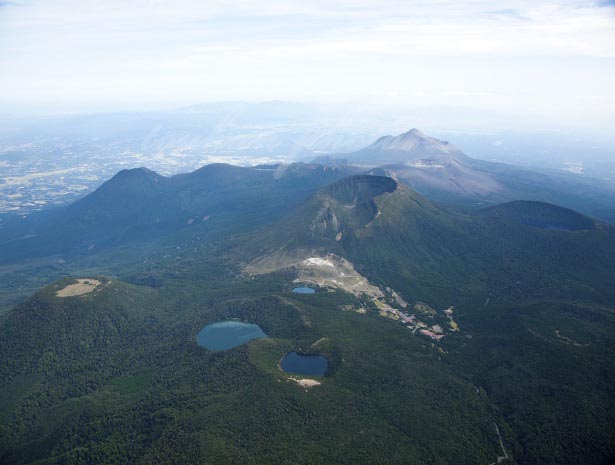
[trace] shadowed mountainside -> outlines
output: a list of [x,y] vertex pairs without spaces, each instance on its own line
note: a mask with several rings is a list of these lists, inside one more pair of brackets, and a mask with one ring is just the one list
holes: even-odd
[[56,253],[85,253],[98,249],[125,244],[133,241],[142,242],[178,232],[199,229],[204,234],[215,235],[251,229],[280,217],[309,196],[317,189],[354,171],[352,167],[326,167],[319,165],[295,164],[246,168],[223,164],[211,164],[187,174],[165,177],[144,168],[123,170],[92,193],[71,205],[18,221],[0,232],[0,255],[4,263],[21,258],[48,255]]

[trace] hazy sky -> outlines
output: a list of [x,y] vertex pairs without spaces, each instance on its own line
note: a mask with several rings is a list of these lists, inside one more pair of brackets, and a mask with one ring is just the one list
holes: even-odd
[[238,1],[164,0],[0,0],[0,104],[8,111],[80,111],[151,108],[214,101],[239,100],[259,101],[273,99],[312,102],[346,102],[395,103],[411,106],[450,105],[539,120],[612,126],[615,116],[615,1],[577,1],[569,2],[462,0],[421,1],[371,0],[242,0]]

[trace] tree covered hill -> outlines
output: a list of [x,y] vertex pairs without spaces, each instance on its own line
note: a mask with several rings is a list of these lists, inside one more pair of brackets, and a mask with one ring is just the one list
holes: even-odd
[[598,222],[566,209],[534,202],[519,203],[515,211],[528,221],[568,221],[585,229],[574,232],[552,228],[536,228],[515,220],[511,214],[495,214],[509,211],[511,204],[478,213],[464,213],[435,204],[404,185],[386,177],[374,176],[355,176],[338,181],[322,189],[295,211],[277,223],[258,232],[259,240],[245,241],[239,253],[243,255],[273,254],[282,249],[290,253],[298,249],[303,253],[338,254],[346,258],[381,286],[389,286],[421,300],[421,296],[437,294],[443,303],[450,298],[478,299],[491,294],[502,294],[503,299],[510,290],[505,283],[523,283],[528,294],[540,293],[540,285],[558,286],[560,294],[604,302],[612,301],[615,295],[610,284],[615,277],[615,228]]
[[352,172],[351,168],[333,168],[316,165],[299,164],[246,168],[222,164],[210,164],[193,172],[167,178],[144,168],[123,170],[92,193],[65,208],[57,209],[14,222],[0,231],[0,261],[5,263],[31,257],[50,255],[56,253],[88,253],[95,249],[107,248],[133,242],[149,241],[187,229],[197,229],[204,234],[216,235],[247,230],[279,218],[319,188]]

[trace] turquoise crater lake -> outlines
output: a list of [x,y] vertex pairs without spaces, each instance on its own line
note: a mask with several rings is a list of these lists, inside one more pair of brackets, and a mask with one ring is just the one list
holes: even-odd
[[197,334],[196,338],[197,344],[210,350],[227,350],[241,345],[253,339],[266,338],[267,336],[264,332],[258,325],[236,321],[219,321],[207,325]]
[[316,354],[302,354],[295,352],[289,352],[281,359],[280,366],[283,371],[296,374],[307,375],[316,375],[320,376],[324,375],[328,368],[328,361],[324,356]]

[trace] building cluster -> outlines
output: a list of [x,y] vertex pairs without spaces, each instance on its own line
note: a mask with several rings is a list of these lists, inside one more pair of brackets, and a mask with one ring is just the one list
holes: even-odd
[[[415,314],[410,314],[392,307],[377,299],[375,302],[380,312],[380,315],[398,321],[403,324],[414,333],[418,331],[421,334],[433,340],[438,341],[446,336],[445,330],[438,324],[430,325],[418,319]],[[457,325],[452,319],[453,307],[443,311],[451,323],[451,330],[458,331]],[[425,304],[418,305],[414,307],[420,309],[424,307],[430,310],[429,313],[432,318],[435,311]]]

